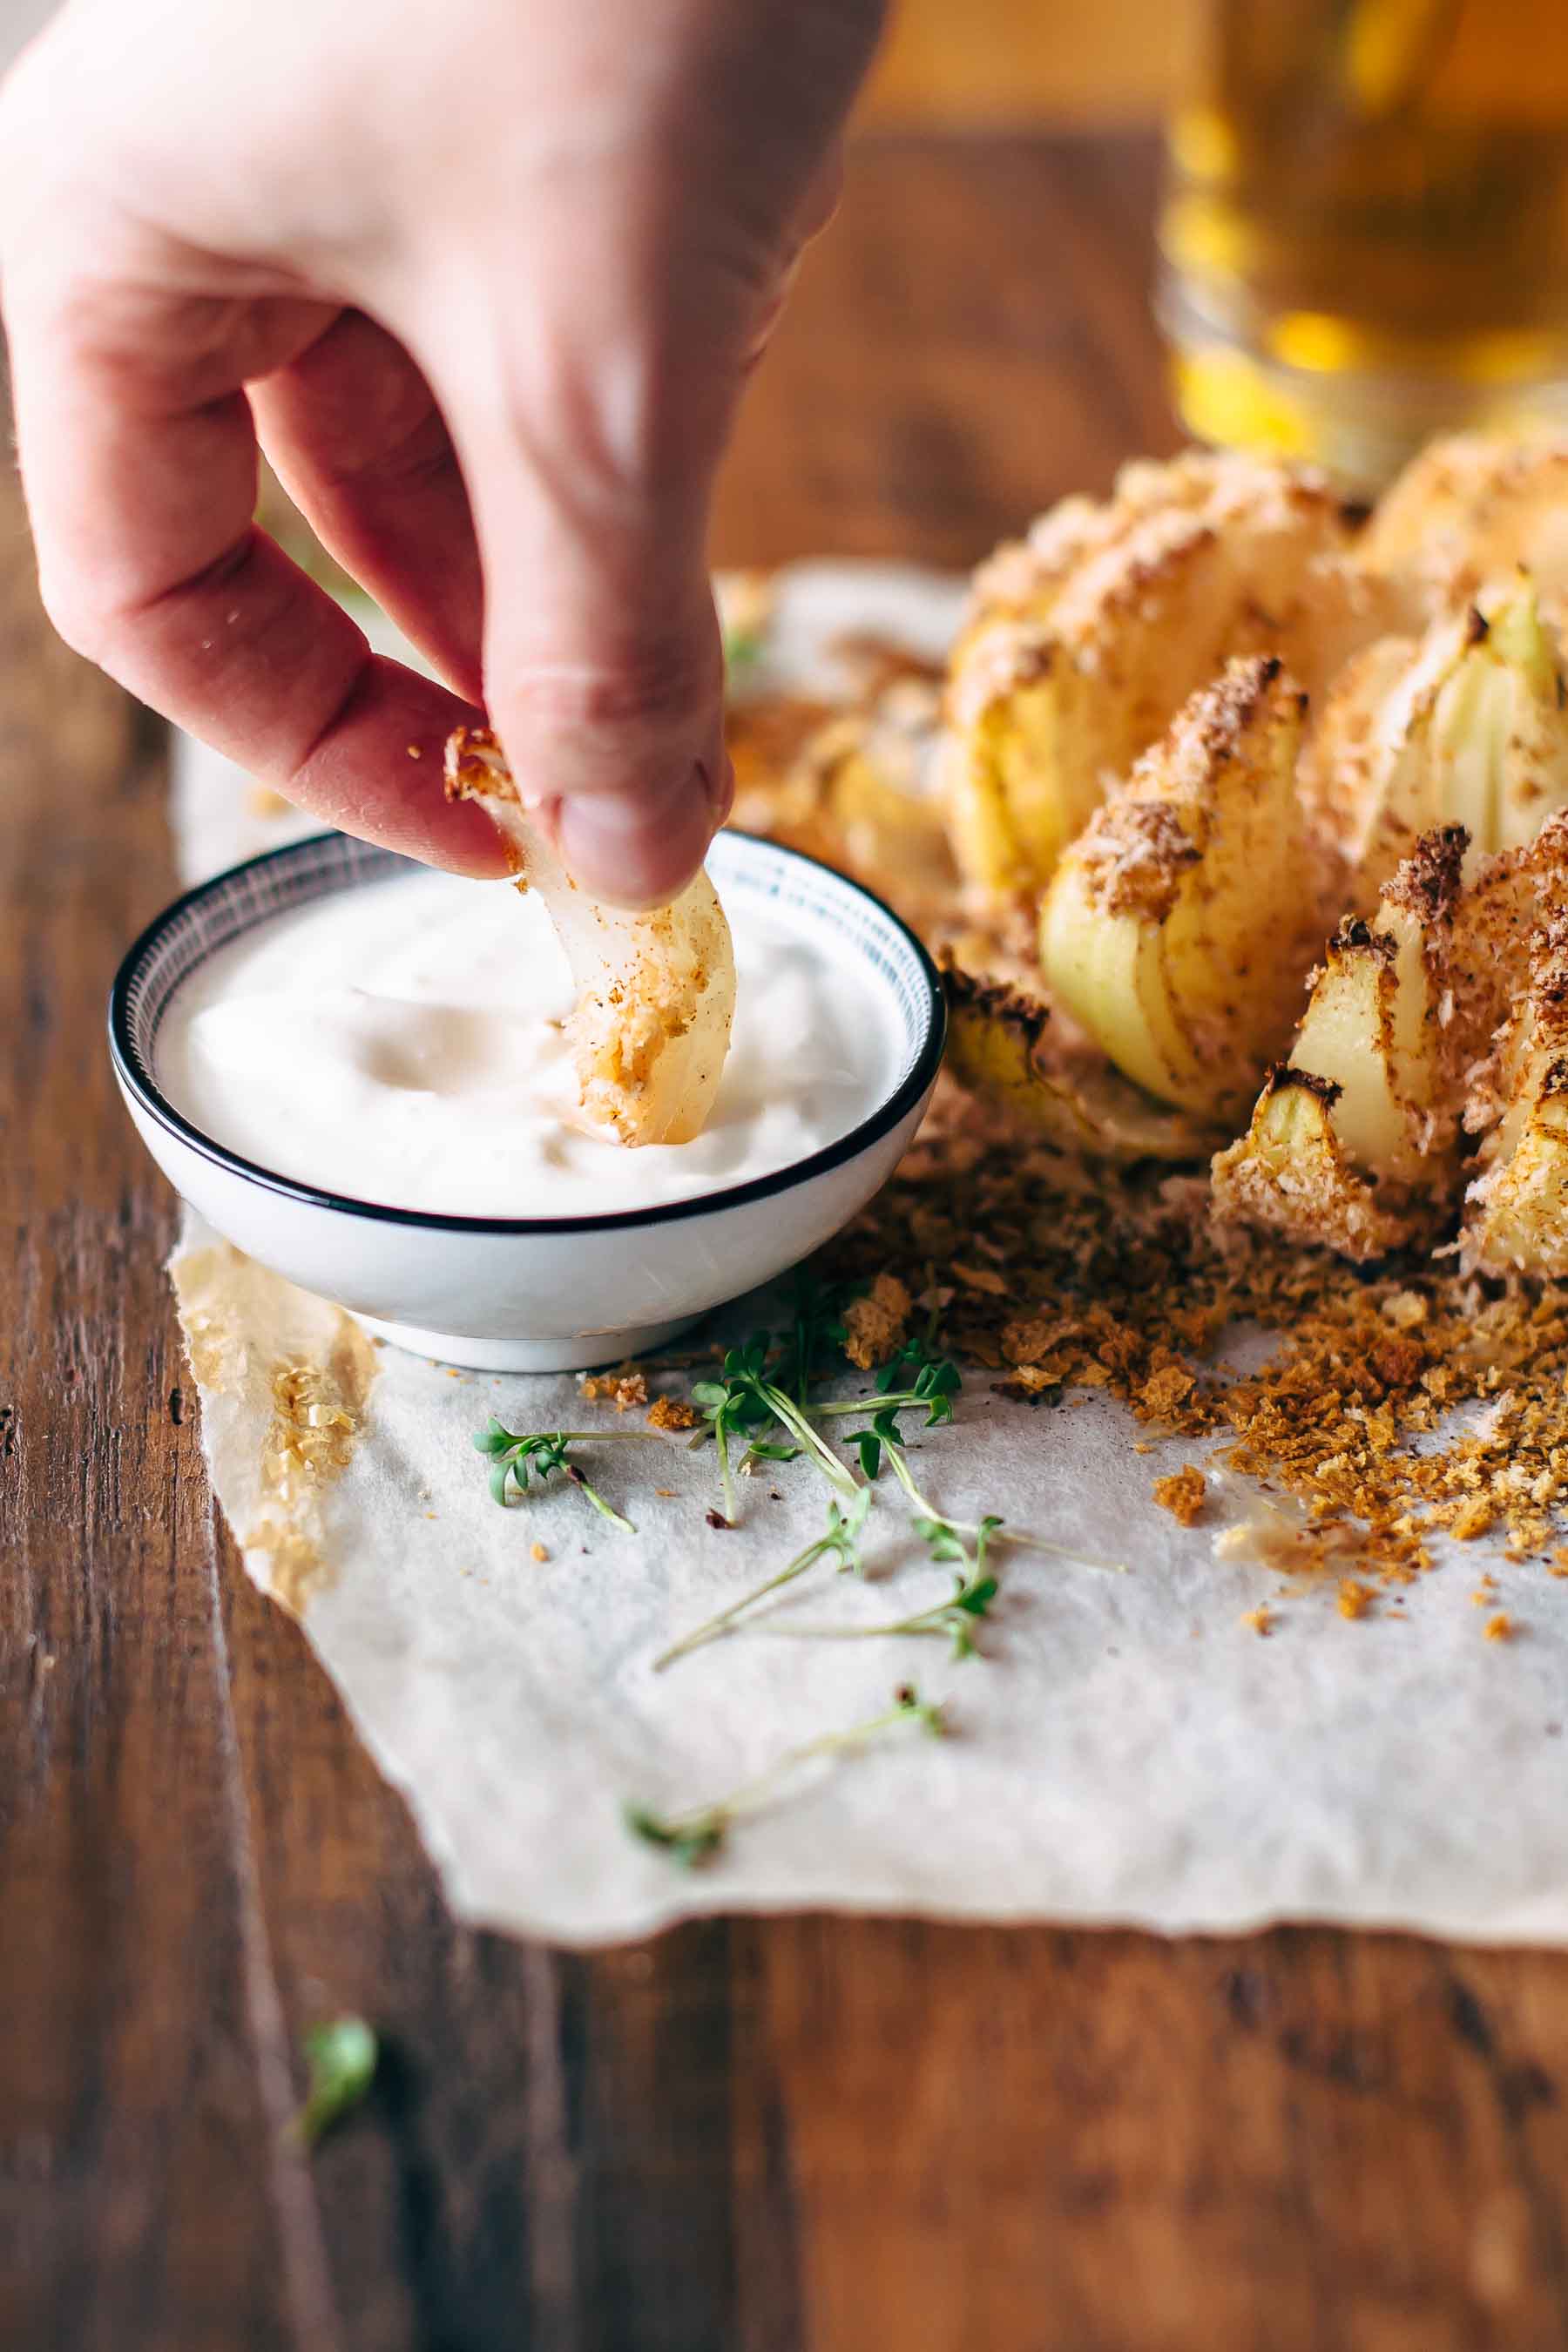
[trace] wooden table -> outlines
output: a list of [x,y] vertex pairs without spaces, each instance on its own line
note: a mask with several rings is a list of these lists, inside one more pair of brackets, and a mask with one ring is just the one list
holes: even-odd
[[[37,614],[18,499],[5,488],[0,569],[1,947],[7,1024],[0,1084],[0,1149],[8,1205],[0,1341],[0,2343],[22,2352],[1454,2352],[1568,2343],[1568,1958],[1463,1952],[1405,1939],[1294,1929],[1233,1942],[803,1918],[710,1923],[591,1959],[457,1928],[398,1800],[378,1781],[292,1622],[253,1593],[214,1517],[163,1274],[174,1211],[115,1100],[100,1037],[102,995],[121,946],[172,890],[161,731],[53,645]],[[845,209],[758,383],[723,498],[720,555],[759,562],[832,548],[961,562],[1068,487],[1103,488],[1120,456],[1172,445],[1144,299],[1152,159],[1139,143],[877,143],[855,155]],[[297,2034],[321,2012],[355,2009],[379,2023],[392,2052],[369,2108],[307,2165],[277,2140],[298,2091]]]

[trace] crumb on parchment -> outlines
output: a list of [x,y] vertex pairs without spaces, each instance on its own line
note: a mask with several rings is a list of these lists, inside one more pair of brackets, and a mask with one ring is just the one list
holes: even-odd
[[547,1562],[551,1556],[547,1549],[542,1542],[536,1540],[530,1547],[531,1556],[534,1561],[541,1563]]
[[1243,1616],[1241,1622],[1261,1638],[1267,1638],[1271,1634],[1277,1620],[1277,1614],[1265,1604]]
[[1489,1642],[1505,1642],[1513,1638],[1516,1630],[1513,1620],[1507,1612],[1499,1612],[1488,1620],[1483,1629],[1484,1638]]
[[584,1402],[612,1401],[618,1414],[647,1402],[647,1379],[642,1370],[615,1371],[583,1377],[580,1382],[580,1393]]
[[1341,1580],[1338,1590],[1337,1605],[1339,1613],[1348,1620],[1359,1620],[1366,1616],[1376,1597],[1373,1588],[1361,1580],[1347,1577]]
[[969,1290],[982,1292],[999,1298],[1005,1298],[1009,1295],[1010,1286],[1004,1276],[992,1268],[975,1267],[953,1260],[950,1269],[960,1284]]
[[689,1431],[697,1427],[700,1417],[695,1408],[685,1400],[661,1395],[654,1401],[647,1414],[647,1423],[654,1428],[671,1432]]
[[878,1272],[867,1294],[850,1303],[845,1313],[845,1351],[850,1362],[861,1370],[871,1370],[889,1360],[906,1339],[913,1309],[912,1295],[903,1281],[889,1271]]
[[[1417,1583],[1435,1566],[1434,1537],[1502,1538],[1515,1559],[1544,1555],[1568,1507],[1568,1283],[1490,1280],[1460,1273],[1454,1260],[1403,1259],[1377,1273],[1268,1234],[1218,1235],[1208,1223],[1208,1186],[1202,1173],[1098,1171],[1090,1183],[1071,1162],[1013,1129],[947,1088],[891,1181],[825,1255],[828,1276],[864,1283],[892,1276],[915,1297],[943,1297],[940,1342],[958,1361],[993,1372],[992,1389],[1017,1402],[1071,1402],[1100,1388],[1121,1399],[1151,1433],[1214,1447],[1206,1476],[1255,1482],[1296,1517],[1291,1570],[1353,1579],[1378,1591]],[[1214,1353],[1227,1328],[1251,1324],[1270,1342],[1267,1360],[1239,1370]],[[1000,1268],[1005,1296],[962,1278],[984,1262]],[[1568,1543],[1552,1570],[1568,1575]]]
[[1194,1526],[1203,1514],[1206,1498],[1206,1482],[1202,1472],[1194,1465],[1187,1465],[1178,1472],[1153,1480],[1152,1492],[1156,1504],[1172,1514],[1184,1527]]

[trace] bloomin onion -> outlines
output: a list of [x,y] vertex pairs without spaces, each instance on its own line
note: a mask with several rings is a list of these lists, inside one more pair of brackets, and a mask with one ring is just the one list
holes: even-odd
[[1117,776],[1157,737],[1189,694],[1214,678],[1229,655],[1277,652],[1314,696],[1363,646],[1407,625],[1408,603],[1400,583],[1367,573],[1355,560],[1353,530],[1322,476],[1252,457],[1189,453],[1167,465],[1127,467],[1105,506],[1072,499],[1037,524],[1026,541],[1004,550],[977,573],[975,608],[951,659],[943,774],[954,849],[964,877],[993,899],[1033,892],[1045,882]]
[[1568,438],[1559,432],[1512,438],[1475,434],[1433,441],[1413,459],[1374,508],[1362,543],[1366,566],[1405,586],[1434,613],[1452,610],[1473,599],[1489,583],[1522,566],[1536,580],[1544,607],[1560,627],[1568,604]]
[[1465,1127],[1481,1138],[1461,1236],[1462,1263],[1489,1273],[1523,1272],[1557,1278],[1568,1276],[1568,817],[1550,820],[1532,850],[1508,865],[1503,879],[1516,885],[1521,877],[1533,886],[1531,911],[1524,914],[1516,897],[1500,910],[1489,962],[1499,973],[1498,993],[1512,1005],[1489,1058],[1474,1072],[1464,1114]]
[[950,964],[942,975],[950,1011],[946,1068],[976,1098],[1006,1115],[1021,1133],[1067,1156],[1105,1162],[1189,1162],[1205,1156],[1215,1139],[1211,1124],[1154,1099],[1118,1074],[1096,1050],[1074,1036],[1051,1009],[1019,988],[986,982]]
[[1196,693],[1068,853],[1041,907],[1041,966],[1049,991],[1130,1080],[1199,1119],[1233,1117],[1251,1100],[1264,1068],[1289,1039],[1333,890],[1332,869],[1306,821],[1294,782],[1304,698],[1273,656],[1231,662],[1217,683]]
[[925,680],[900,677],[885,688],[868,707],[834,717],[809,739],[784,783],[784,803],[812,810],[816,837],[804,845],[879,890],[910,920],[937,922],[951,912],[958,882],[936,776],[939,709],[935,688]]
[[1354,873],[1354,906],[1364,912],[1420,835],[1441,824],[1461,824],[1468,834],[1470,871],[1487,856],[1530,843],[1547,814],[1568,805],[1568,703],[1556,635],[1542,618],[1531,583],[1521,577],[1483,593],[1479,604],[1434,623],[1421,640],[1387,639],[1352,661],[1328,698],[1303,758],[1302,790],[1342,840]]
[[1439,1227],[1459,1185],[1459,1107],[1451,950],[1466,836],[1457,825],[1426,836],[1390,880],[1372,922],[1348,916],[1330,941],[1289,1060],[1270,1072],[1247,1133],[1213,1163],[1213,1203],[1217,1221],[1266,1226],[1359,1260],[1381,1255]]
[[1363,1261],[1447,1230],[1467,1173],[1461,1133],[1487,1131],[1464,1246],[1472,1264],[1552,1272],[1568,1224],[1555,1206],[1551,1181],[1568,1181],[1568,1163],[1556,1160],[1550,1078],[1557,986],[1555,911],[1568,902],[1568,814],[1550,817],[1533,843],[1484,860],[1470,877],[1462,826],[1427,835],[1388,883],[1372,923],[1347,918],[1329,950],[1288,1063],[1270,1075],[1247,1135],[1214,1162],[1213,1200],[1219,1221],[1260,1224]]

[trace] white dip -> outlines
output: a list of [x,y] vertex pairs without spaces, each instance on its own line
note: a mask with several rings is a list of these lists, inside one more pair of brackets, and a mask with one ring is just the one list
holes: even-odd
[[636,1208],[743,1182],[796,1161],[846,1133],[883,1099],[892,1085],[899,1045],[891,1006],[816,944],[749,899],[733,920],[738,1002],[731,1051],[707,1129],[690,1143],[629,1149],[573,1123],[578,1092],[560,1024],[574,1002],[570,981],[541,900],[511,888],[421,871],[346,891],[272,918],[206,961],[177,989],[157,1033],[157,1080],[174,1108],[215,1141],[273,1171],[346,1196],[407,1209],[494,1217],[571,1216]]

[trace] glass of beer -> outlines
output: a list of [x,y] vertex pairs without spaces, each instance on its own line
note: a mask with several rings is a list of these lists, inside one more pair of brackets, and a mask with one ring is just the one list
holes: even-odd
[[1162,319],[1173,348],[1178,407],[1202,439],[1307,457],[1371,489],[1432,433],[1462,425],[1568,422],[1568,6],[1563,0],[1205,0],[1191,95],[1170,127],[1170,179],[1162,224]]

